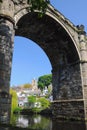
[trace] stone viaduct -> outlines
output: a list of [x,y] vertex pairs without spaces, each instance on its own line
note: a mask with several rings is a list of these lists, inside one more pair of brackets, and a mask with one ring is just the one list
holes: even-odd
[[41,18],[38,17],[38,11],[31,12],[30,10],[30,6],[27,0],[3,0],[2,4],[0,1],[0,120],[4,119],[1,117],[7,117],[10,113],[10,108],[11,98],[9,94],[10,79],[11,71],[12,59],[14,43],[14,36],[22,36],[32,40],[38,44],[44,51],[47,55],[49,59],[52,66],[52,73],[53,93],[53,98],[54,100],[52,106],[54,116],[58,118],[64,118],[87,119],[87,37],[83,25],[77,26],[73,25],[73,23],[72,23],[53,7],[49,5],[45,15]]

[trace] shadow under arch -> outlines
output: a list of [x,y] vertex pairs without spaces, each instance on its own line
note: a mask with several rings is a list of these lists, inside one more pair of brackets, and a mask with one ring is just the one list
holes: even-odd
[[75,47],[73,42],[69,35],[66,31],[60,24],[50,17],[46,15],[41,18],[39,18],[37,13],[30,13],[32,12],[28,13],[21,17],[17,23],[17,25],[18,29],[16,29],[16,33],[14,33],[18,36],[22,36],[30,39],[38,44],[45,52],[47,54],[50,61],[53,67],[53,64],[54,66],[56,62],[59,63],[58,56],[58,55],[60,52],[64,52],[66,56],[68,63],[73,63],[79,60],[78,51],[77,53],[76,47]]

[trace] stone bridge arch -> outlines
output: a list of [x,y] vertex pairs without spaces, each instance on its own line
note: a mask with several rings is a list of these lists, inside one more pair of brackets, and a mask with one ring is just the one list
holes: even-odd
[[[50,8],[47,12],[46,15],[41,18],[39,18],[37,12],[32,13],[27,11],[27,8],[23,9],[18,12],[15,16],[16,24],[17,30],[16,28],[15,34],[21,36],[26,37],[34,41],[35,42],[44,50],[48,57],[51,63],[53,70],[58,69],[60,70],[59,67],[62,69],[71,65],[71,64],[75,64],[80,61],[80,57],[78,45],[75,40],[72,36],[72,30],[67,29],[67,27],[65,23],[61,22],[61,20],[55,17],[51,13],[49,14],[50,10],[49,12]],[[54,89],[55,92],[58,93],[58,91],[56,91],[58,89],[58,83],[59,85],[58,79],[60,74],[58,75],[59,72],[57,72],[58,77],[57,78],[57,83],[56,90]],[[56,94],[54,95],[54,99],[57,99]],[[80,66],[79,68],[79,73],[81,77],[80,70]],[[60,14],[60,18],[62,16],[64,20],[64,17]],[[74,28],[76,29],[75,26]],[[55,82],[54,85],[55,87]],[[79,80],[81,80],[80,78]],[[71,28],[71,25],[70,26]]]
[[[6,0],[8,8],[5,7],[5,2],[2,2],[2,4],[0,8],[0,41],[0,57],[1,61],[0,66],[0,90],[1,94],[4,90],[7,93],[9,93],[9,83],[10,79],[11,65],[13,49],[14,35],[21,36],[28,38],[32,40],[38,44],[44,51],[47,55],[50,61],[52,66],[53,88],[53,96],[54,100],[52,105],[53,113],[56,117],[61,118],[59,117],[66,118],[76,118],[85,119],[87,115],[86,110],[87,105],[86,101],[87,87],[87,69],[86,71],[87,63],[87,46],[86,48],[87,39],[84,31],[84,27],[82,25],[80,26],[75,26],[66,18],[59,12],[56,10],[50,5],[48,7],[46,14],[41,18],[38,17],[37,11],[33,12],[30,12],[29,7],[26,0],[23,0],[23,2],[11,0]],[[1,110],[1,113],[3,113],[3,110]]]
[[[78,28],[66,18],[57,10],[53,7],[51,6],[53,5],[49,5],[45,15],[49,17],[55,21],[57,24],[58,22],[60,26],[59,31],[61,27],[64,28],[64,29],[66,32],[70,37],[73,42],[74,46],[75,45],[77,52],[80,58],[79,48],[80,50],[79,45],[78,32],[80,32],[80,30],[78,30]],[[14,17],[15,21],[15,25],[17,28],[17,24],[19,20],[20,19],[25,15],[29,14],[30,13],[32,12],[29,12],[29,6],[28,5],[16,11]],[[38,11],[35,12],[38,13]]]

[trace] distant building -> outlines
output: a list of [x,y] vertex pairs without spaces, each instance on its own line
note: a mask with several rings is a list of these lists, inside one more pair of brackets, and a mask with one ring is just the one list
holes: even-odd
[[[28,98],[28,97],[32,95],[36,96],[43,97],[49,94],[48,88],[49,90],[52,91],[52,85],[49,85],[47,89],[47,87],[45,87],[45,88],[41,93],[41,91],[38,87],[37,80],[35,79],[33,79],[31,83],[31,86],[33,86],[29,88],[25,88],[23,85],[12,88],[17,92],[18,100],[18,106],[21,107],[29,107]],[[33,104],[33,107],[38,106],[36,107],[40,107],[40,103],[36,102],[37,103]],[[48,100],[52,101],[53,99],[51,92],[50,94]],[[32,108],[32,105],[31,106]]]
[[25,88],[22,86],[14,87],[15,91],[17,92],[18,100],[18,106],[20,107],[24,107],[26,103],[26,106],[28,101],[28,96],[33,95],[40,96],[41,95],[41,91],[42,90],[38,89],[37,82],[37,80],[33,79],[31,84],[32,86],[32,88]]

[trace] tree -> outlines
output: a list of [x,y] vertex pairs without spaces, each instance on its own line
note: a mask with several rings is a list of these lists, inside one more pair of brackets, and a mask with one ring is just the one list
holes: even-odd
[[31,9],[30,7],[31,11],[38,10],[39,10],[41,14],[44,14],[46,12],[47,6],[50,2],[50,0],[28,0],[28,3],[31,4]]
[[42,109],[44,109],[49,108],[50,104],[50,103],[46,98],[42,97],[43,98],[39,98],[38,101],[39,103],[40,101]]
[[28,102],[31,103],[35,103],[36,101],[36,96],[32,96],[34,95],[28,97]]
[[40,102],[41,104],[41,108],[44,109],[49,107],[50,105],[50,101],[45,98],[46,97],[36,98],[38,97],[31,95],[33,96],[29,96],[28,98],[28,102],[31,104],[34,104],[36,102]]
[[11,108],[11,112],[13,112],[15,109],[16,108],[18,107],[18,100],[16,91],[11,88],[10,89],[10,93],[12,96]]
[[30,84],[25,84],[24,83],[23,88],[27,89],[32,88],[32,85]]
[[38,89],[39,87],[42,91],[45,87],[46,85],[48,88],[48,84],[49,86],[52,82],[52,74],[48,74],[50,75],[46,75],[39,77],[38,82]]

